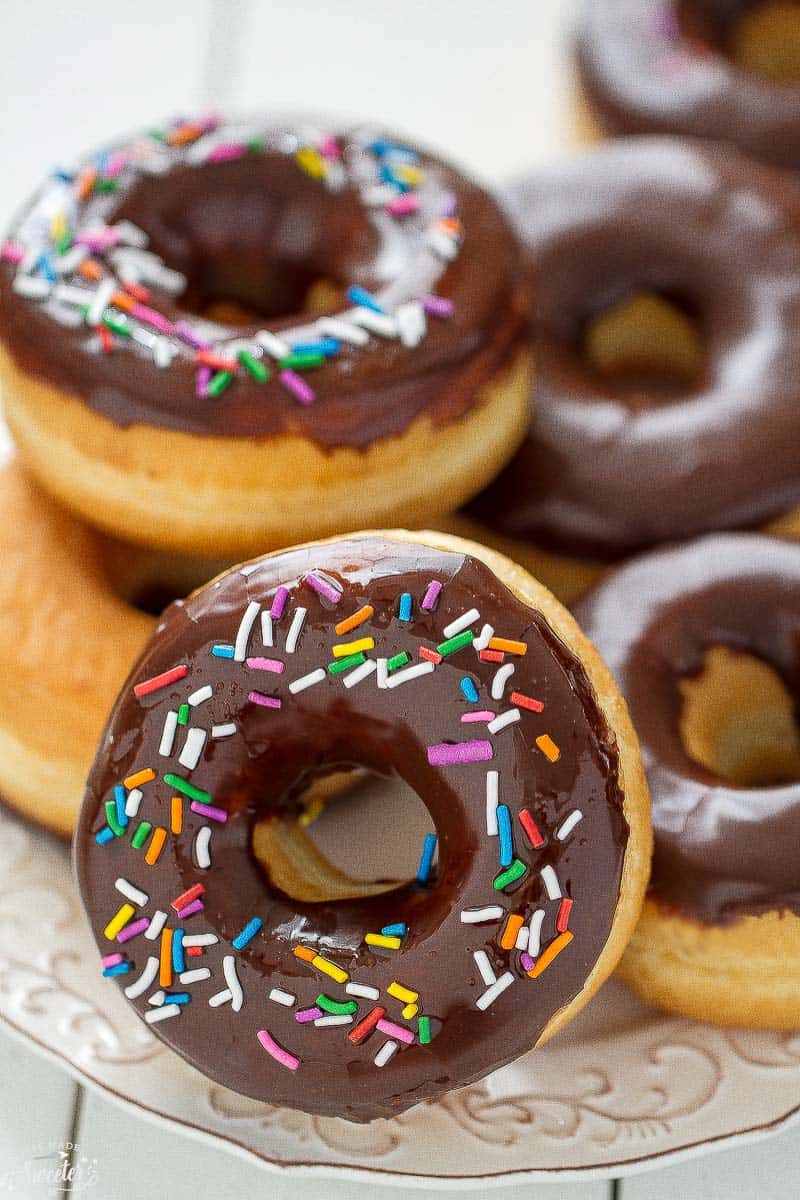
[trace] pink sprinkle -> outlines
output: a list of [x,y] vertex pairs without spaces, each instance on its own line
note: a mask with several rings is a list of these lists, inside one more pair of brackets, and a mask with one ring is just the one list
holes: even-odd
[[147,918],[143,918],[127,925],[117,934],[117,942],[124,943],[144,932],[150,925],[150,920]]
[[414,1035],[412,1031],[391,1021],[381,1018],[377,1023],[377,1030],[406,1044],[411,1044],[414,1040]]
[[471,711],[464,713],[461,717],[462,723],[475,722],[488,722],[494,719],[496,714],[488,710],[482,711]]
[[291,1070],[297,1070],[301,1063],[301,1059],[290,1053],[278,1044],[268,1031],[264,1030],[260,1030],[257,1034],[257,1038],[264,1049],[278,1062],[282,1065]]
[[170,334],[174,332],[173,324],[162,314],[148,306],[140,303],[132,305],[130,311],[133,316],[150,326],[165,334]]
[[115,966],[123,961],[123,957],[121,953],[113,953],[102,957],[102,962],[103,968],[109,968]]
[[526,972],[534,968],[535,964],[535,960],[526,952],[522,952],[520,956],[520,964]]
[[413,194],[410,193],[400,196],[386,205],[386,211],[393,216],[401,216],[410,214],[416,212],[419,208],[419,197]]
[[494,752],[493,744],[487,740],[471,740],[466,742],[452,744],[444,743],[429,746],[427,751],[429,764],[434,766],[457,765],[492,760]]
[[195,390],[197,398],[205,398],[208,393],[208,388],[212,375],[212,371],[210,367],[202,366],[197,370],[196,377],[196,385]]
[[104,178],[116,178],[124,170],[128,163],[128,157],[123,151],[116,151],[108,158],[103,171]]
[[4,260],[17,265],[21,262],[25,255],[25,248],[18,244],[8,240],[3,243],[0,253],[0,257]]
[[329,135],[322,140],[318,147],[318,151],[320,155],[330,161],[337,161],[340,156],[339,147],[335,137]]
[[295,1014],[296,1022],[305,1023],[313,1021],[324,1015],[322,1011],[317,1005],[309,1008],[298,1010]]
[[207,158],[207,162],[215,162],[228,161],[240,158],[244,156],[246,152],[246,147],[240,143],[223,143],[214,147],[209,154]]
[[188,905],[177,912],[178,919],[185,919],[203,910],[204,906],[203,901],[199,899],[195,899]]
[[438,581],[434,580],[429,584],[421,604],[421,609],[427,611],[433,611],[437,603],[442,590],[442,584]]
[[271,607],[270,614],[273,620],[279,620],[283,615],[290,593],[287,587],[282,585],[277,588]]
[[267,671],[278,674],[283,673],[285,664],[278,660],[262,657],[252,657],[246,659],[246,664],[250,669]]
[[297,373],[290,369],[286,368],[279,372],[279,379],[289,392],[291,392],[297,401],[304,405],[308,405],[314,402],[315,398],[315,394],[313,390]]
[[273,709],[279,709],[283,706],[280,698],[268,696],[260,692],[254,690],[249,693],[248,700],[253,703],[260,706]]
[[76,245],[86,246],[93,253],[101,253],[118,243],[120,236],[118,231],[112,227],[101,227],[97,229],[87,231],[75,237],[74,241]]
[[190,807],[192,811],[200,815],[221,823],[225,823],[228,818],[227,812],[219,807],[203,804],[197,801],[192,801]]
[[452,316],[454,311],[454,306],[453,301],[445,297],[440,297],[432,295],[428,295],[423,297],[421,301],[424,311],[429,314],[441,318],[448,318]]
[[323,597],[333,604],[338,604],[341,599],[341,592],[322,576],[312,572],[305,576],[303,582]]
[[174,329],[174,334],[187,344],[196,349],[205,350],[212,350],[212,344],[199,336],[189,322],[182,320],[175,324]]
[[221,118],[219,114],[215,112],[211,112],[195,123],[203,132],[210,132],[216,129],[221,124]]

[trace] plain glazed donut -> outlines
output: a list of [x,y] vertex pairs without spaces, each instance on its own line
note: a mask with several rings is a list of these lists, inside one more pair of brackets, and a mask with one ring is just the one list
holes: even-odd
[[576,616],[608,662],[625,695],[639,735],[652,798],[655,845],[652,879],[642,919],[620,966],[621,975],[649,1001],[688,1016],[717,1023],[794,1030],[800,1025],[800,868],[797,851],[800,828],[800,692],[800,547],[751,534],[709,537],[631,561],[607,577],[577,608]]
[[[111,714],[89,781],[76,842],[78,884],[105,965],[156,1032],[205,1074],[253,1098],[362,1122],[392,1114],[486,1074],[557,1031],[582,1007],[615,965],[638,915],[649,866],[650,841],[647,796],[633,730],[612,678],[567,612],[525,572],[490,550],[438,534],[360,533],[267,556],[235,569],[168,610]],[[260,820],[296,816],[305,784],[326,771],[357,768],[404,779],[427,807],[438,831],[424,840],[417,879],[375,896],[301,902],[279,888],[254,860],[253,833]]]
[[[800,458],[795,449],[800,390],[800,196],[792,179],[724,148],[663,138],[631,138],[573,157],[526,180],[509,195],[509,206],[529,251],[537,290],[532,329],[537,348],[535,405],[528,437],[510,465],[467,509],[476,533],[513,540],[499,543],[569,600],[604,563],[661,543],[717,530],[762,526],[780,517],[784,534],[800,533]],[[564,584],[541,554],[555,555],[570,575]]]
[[578,45],[584,137],[601,130],[613,134],[674,134],[726,140],[752,156],[782,167],[800,168],[800,27],[797,5],[777,0],[606,0],[586,5]]
[[525,335],[526,290],[513,231],[491,196],[433,156],[363,130],[332,136],[298,123],[180,123],[87,158],[76,170],[52,176],[19,217],[0,252],[0,320],[5,408],[21,452],[46,489],[91,521],[123,539],[197,555],[239,556],[364,523],[423,522],[458,505],[492,477],[522,438],[527,417],[531,351]]

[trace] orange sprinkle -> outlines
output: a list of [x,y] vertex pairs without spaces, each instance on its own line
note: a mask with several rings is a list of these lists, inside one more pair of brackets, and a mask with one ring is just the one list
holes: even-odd
[[103,275],[102,267],[93,259],[86,259],[79,265],[79,271],[82,276],[88,280],[93,281],[97,281],[101,279]]
[[495,649],[482,649],[479,653],[479,659],[484,662],[503,663],[505,656],[503,652]]
[[133,297],[123,292],[117,291],[111,297],[112,303],[117,307],[125,311],[130,311],[136,303]]
[[559,758],[561,753],[559,748],[554,742],[549,734],[542,734],[535,739],[536,745],[550,762],[556,762]]
[[155,777],[155,772],[150,768],[145,768],[127,777],[124,781],[125,788],[130,790],[152,781]]
[[348,617],[339,622],[335,626],[335,631],[337,635],[341,636],[351,631],[369,619],[374,615],[374,606],[367,604]]
[[496,637],[492,637],[489,641],[488,645],[490,649],[497,650],[523,656],[527,653],[527,644],[521,641]]
[[561,934],[550,943],[527,974],[531,978],[536,978],[543,973],[561,952],[573,939],[574,935],[568,930]]
[[84,201],[88,199],[94,187],[97,177],[97,171],[92,168],[87,168],[80,173],[77,184],[77,194],[79,200]]
[[147,850],[145,854],[145,862],[151,866],[156,864],[166,841],[167,831],[164,827],[156,827],[153,833]]
[[182,832],[183,814],[183,810],[182,801],[180,796],[173,796],[171,799],[171,832],[177,835]]
[[523,924],[523,917],[515,913],[510,913],[507,918],[500,940],[500,946],[504,949],[513,949],[516,943],[517,936]]
[[161,938],[159,983],[162,988],[170,987],[172,983],[172,945],[173,931],[168,928],[163,928]]
[[293,951],[295,957],[307,962],[312,962],[317,956],[316,952],[309,947],[302,945],[296,945]]
[[176,146],[187,145],[197,140],[203,131],[202,126],[194,124],[186,124],[181,126],[170,134],[166,140],[169,145]]

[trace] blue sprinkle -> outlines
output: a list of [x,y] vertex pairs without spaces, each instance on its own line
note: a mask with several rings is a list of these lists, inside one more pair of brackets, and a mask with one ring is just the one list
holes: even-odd
[[53,267],[50,257],[47,253],[43,253],[38,260],[37,265],[40,269],[44,277],[52,284],[56,283],[57,279],[56,273]]
[[311,341],[293,344],[291,348],[292,353],[320,353],[328,356],[335,355],[339,351],[341,343],[338,339],[331,337],[327,337]]
[[402,621],[410,621],[412,616],[412,595],[408,592],[403,592],[400,597],[398,617]]
[[235,651],[233,646],[225,645],[215,645],[212,649],[212,655],[221,658],[232,659]]
[[368,146],[368,151],[378,157],[382,157],[389,155],[395,158],[411,163],[416,163],[418,160],[418,154],[410,148],[383,138],[375,138]]
[[405,181],[400,178],[390,166],[383,164],[380,169],[380,176],[382,181],[390,184],[402,193],[408,193],[411,189],[410,185]]
[[52,177],[63,182],[68,183],[73,182],[75,177],[74,174],[60,168],[55,168],[52,173]]
[[246,925],[237,936],[233,939],[232,944],[235,949],[240,950],[244,949],[256,935],[262,926],[262,920],[257,917],[253,917]]
[[430,875],[437,844],[437,835],[434,833],[430,833],[425,836],[417,874],[417,882],[422,885],[427,884]]
[[346,294],[348,299],[354,304],[371,310],[380,314],[384,314],[385,310],[378,302],[372,294],[365,289],[356,285],[349,287]]
[[116,806],[117,818],[119,825],[123,828],[128,827],[129,819],[125,811],[126,799],[126,793],[125,788],[121,785],[114,786],[114,795]]
[[184,972],[186,968],[183,944],[184,929],[177,929],[173,931],[172,946],[172,961],[173,971],[177,974]]
[[472,703],[477,702],[479,698],[477,690],[473,681],[470,677],[464,676],[460,682],[460,687],[462,692],[467,700]]
[[170,1004],[185,1005],[191,1002],[191,995],[187,992],[166,992],[164,998],[164,1004]]
[[514,857],[511,818],[510,811],[507,805],[498,805],[496,812],[499,838],[499,855],[501,867],[507,867],[511,865]]
[[132,968],[131,964],[127,962],[122,962],[103,969],[102,973],[103,977],[111,977],[126,974],[130,972]]
[[95,837],[97,844],[102,845],[106,844],[114,839],[115,835],[109,826],[106,825],[98,831]]
[[408,927],[405,922],[399,922],[394,924],[390,924],[382,927],[381,932],[382,936],[395,937],[404,937],[407,932]]

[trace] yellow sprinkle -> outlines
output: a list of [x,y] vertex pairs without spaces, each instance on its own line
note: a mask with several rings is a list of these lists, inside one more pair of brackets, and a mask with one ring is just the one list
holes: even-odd
[[58,211],[52,218],[50,230],[52,240],[57,241],[63,236],[66,230],[66,219],[63,211]]
[[293,951],[295,957],[304,961],[311,962],[317,957],[316,952],[309,947],[302,945],[296,945]]
[[300,149],[295,156],[298,163],[304,171],[314,178],[319,179],[324,177],[326,170],[326,166],[325,161],[317,151],[307,146]]
[[173,796],[171,799],[171,832],[177,835],[182,832],[183,814],[183,808],[181,796]]
[[335,624],[335,631],[338,636],[342,636],[350,632],[366,621],[374,615],[374,608],[370,605],[365,605],[350,616]]
[[497,637],[492,637],[489,641],[488,648],[495,650],[506,652],[523,656],[527,653],[527,645],[525,642]]
[[418,1000],[418,993],[405,987],[396,981],[394,981],[387,987],[387,993],[407,1004],[411,1004]]
[[173,931],[168,928],[164,928],[162,932],[160,951],[160,964],[159,983],[162,988],[170,987],[172,983],[172,945]]
[[155,773],[151,768],[146,768],[135,773],[127,777],[124,781],[124,786],[129,790],[150,782],[155,778]]
[[367,944],[393,950],[400,949],[401,943],[401,938],[372,933],[367,933],[364,940]]
[[319,795],[309,804],[307,808],[298,818],[298,824],[302,827],[309,827],[321,815],[325,807],[325,800]]
[[332,647],[334,658],[345,657],[363,651],[368,651],[374,649],[375,643],[373,637],[367,637],[346,643],[341,643],[337,644]]
[[415,1003],[410,1003],[403,1008],[401,1012],[402,1017],[406,1020],[411,1020],[419,1013],[419,1005]]
[[129,921],[134,914],[135,910],[133,906],[129,904],[123,904],[115,915],[105,928],[104,933],[105,937],[109,940],[114,940],[118,934]]
[[349,973],[336,964],[317,954],[311,961],[311,965],[341,984],[346,982],[349,978]]
[[151,866],[156,864],[166,841],[167,831],[164,827],[157,827],[153,833],[147,850],[145,856],[145,862]]
[[560,750],[548,734],[542,734],[535,739],[536,745],[547,758],[551,762],[556,762],[560,756]]
[[424,172],[421,168],[410,165],[399,165],[393,168],[394,174],[405,183],[413,187],[419,187],[424,179]]

